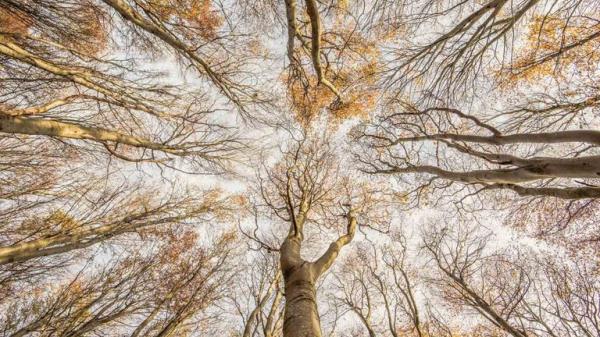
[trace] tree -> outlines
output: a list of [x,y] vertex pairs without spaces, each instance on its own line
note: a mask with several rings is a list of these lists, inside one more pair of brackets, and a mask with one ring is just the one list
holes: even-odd
[[[447,326],[439,326],[433,317],[430,324],[423,321],[425,317],[431,314],[427,307],[422,308],[417,304],[416,285],[418,281],[406,262],[407,256],[407,242],[403,234],[398,233],[391,243],[379,248],[373,245],[365,247],[358,251],[357,255],[346,261],[347,265],[336,279],[337,287],[341,288],[336,298],[338,302],[359,317],[370,337],[377,336],[382,333],[386,335],[396,336],[416,336],[420,337],[438,334],[443,335],[443,330],[450,331]],[[437,331],[432,334],[433,329]]]
[[348,213],[346,234],[340,237],[332,243],[326,252],[314,262],[307,262],[301,256],[301,249],[304,238],[304,227],[313,208],[317,202],[330,207],[331,202],[329,194],[334,187],[328,179],[335,179],[335,168],[328,153],[324,153],[315,148],[306,150],[299,146],[286,154],[286,162],[282,166],[278,175],[270,175],[278,199],[272,202],[267,195],[266,203],[272,206],[274,212],[281,212],[282,219],[290,223],[289,232],[279,248],[281,270],[284,277],[286,305],[283,327],[285,336],[321,335],[318,310],[316,304],[316,293],[315,284],[319,277],[332,265],[340,250],[353,239],[356,231],[357,219],[350,209]]
[[[522,77],[525,72],[534,73],[543,68],[552,71],[552,62],[570,63],[575,49],[592,47],[597,41],[598,31],[594,16],[587,16],[586,7],[593,3],[565,0],[550,5],[546,2],[537,0],[510,1],[496,0],[477,2],[450,2],[442,4],[427,0],[405,4],[397,17],[403,20],[406,38],[398,42],[394,41],[388,46],[393,50],[386,81],[387,85],[401,93],[406,89],[420,89],[433,94],[432,98],[443,97],[465,99],[465,93],[473,93],[481,86],[486,86],[487,76],[495,76],[498,70]],[[432,27],[431,33],[420,39],[415,37],[425,24]],[[532,28],[529,34],[523,34],[527,28]],[[555,41],[548,41],[548,33]],[[572,34],[579,29],[580,34]]]
[[[211,49],[225,51],[225,39],[200,49],[199,44],[233,32],[218,30],[220,19],[208,1],[191,1],[185,5],[192,13],[158,2],[137,3],[134,8],[130,2],[68,1],[7,1],[0,4],[0,75],[2,82],[0,93],[0,153],[2,157],[0,256],[2,292],[9,293],[19,284],[40,282],[62,268],[82,263],[81,255],[89,259],[90,247],[102,243],[114,244],[116,238],[129,237],[148,227],[169,227],[216,219],[207,215],[227,212],[223,197],[218,191],[176,189],[169,191],[164,182],[157,186],[140,176],[152,166],[158,167],[162,176],[171,174],[164,171],[181,171],[196,174],[223,173],[240,144],[228,126],[212,120],[218,94],[168,83],[165,74],[147,67],[149,62],[168,51],[155,41],[163,41],[181,57],[180,62],[193,62],[202,75],[210,75],[223,94],[242,110],[254,103],[243,99],[243,89],[228,76],[236,76],[233,63],[209,67],[201,54]],[[140,174],[131,172],[131,168],[139,168]]]
[[489,246],[493,236],[477,234],[473,228],[459,227],[454,229],[442,228],[427,232],[423,241],[423,246],[438,268],[439,274],[433,278],[433,284],[440,289],[444,298],[449,302],[474,309],[487,320],[510,335],[515,337],[530,336],[565,336],[594,335],[599,327],[594,318],[598,284],[591,274],[597,267],[596,262],[587,262],[579,261],[577,265],[571,265],[544,253],[536,254],[523,247],[514,254],[501,250],[490,250]]
[[[1,319],[4,336],[25,336],[31,334],[65,336],[85,336],[91,333],[99,334],[120,332],[133,336],[167,336],[175,333],[183,335],[192,331],[186,322],[193,321],[212,320],[210,316],[201,314],[213,303],[221,300],[224,295],[224,285],[232,275],[232,269],[224,263],[232,253],[234,238],[230,233],[217,239],[213,247],[203,249],[198,246],[198,236],[193,231],[172,231],[173,236],[151,254],[140,253],[101,265],[88,264],[71,280],[58,284],[48,291],[38,289],[33,297],[20,296],[20,301],[12,303]],[[91,274],[85,274],[86,269],[91,269]]]
[[355,117],[365,119],[375,107],[378,94],[376,74],[380,67],[380,54],[375,43],[384,33],[370,29],[381,21],[371,22],[361,17],[365,4],[352,5],[345,1],[331,1],[324,3],[312,0],[301,1],[285,0],[285,7],[274,1],[255,3],[239,0],[235,3],[249,25],[258,25],[261,32],[279,34],[281,28],[286,32],[285,39],[286,52],[282,61],[286,63],[285,71],[279,77],[285,85],[286,107],[293,115],[297,122],[306,127],[327,111],[333,119],[340,121]]
[[[19,283],[36,283],[65,267],[71,267],[90,257],[94,246],[101,244],[106,248],[122,245],[118,241],[125,238],[146,240],[141,234],[146,230],[157,230],[181,226],[190,227],[201,222],[214,222],[223,221],[233,209],[232,200],[219,191],[197,191],[199,196],[173,191],[160,191],[146,184],[124,180],[116,174],[105,177],[86,173],[81,169],[69,169],[54,160],[44,148],[39,149],[47,160],[38,161],[37,153],[21,152],[21,147],[13,147],[4,158],[10,162],[2,173],[5,182],[3,186],[3,206],[0,212],[0,291],[6,294],[16,290]],[[21,161],[22,165],[14,165],[13,157]],[[66,154],[54,154],[61,157]]]
[[[600,190],[588,180],[597,178],[600,171],[598,156],[584,154],[600,143],[600,132],[593,130],[570,130],[538,133],[528,132],[506,134],[490,124],[462,111],[441,106],[421,109],[401,102],[398,107],[400,111],[387,115],[374,132],[367,131],[359,136],[368,138],[368,146],[372,148],[373,156],[361,158],[367,172],[379,174],[419,173],[434,176],[425,184],[430,185],[441,179],[446,186],[453,183],[473,185],[476,190],[510,189],[522,196],[547,196],[570,199],[598,198]],[[556,144],[561,145],[570,143],[574,145],[556,150],[561,156],[535,155]],[[504,146],[512,146],[510,152],[503,150]],[[548,186],[553,178],[558,184]],[[530,182],[540,182],[531,187]],[[535,149],[524,152],[527,147]],[[424,147],[418,143],[428,143]],[[425,151],[429,146],[433,151]],[[429,163],[437,160],[437,164]],[[561,155],[566,152],[571,155]]]
[[555,242],[565,243],[571,248],[594,245],[595,238],[582,227],[587,215],[592,217],[595,201],[598,197],[598,134],[594,116],[597,112],[597,70],[592,64],[596,56],[596,14],[587,15],[583,2],[562,1],[548,7],[537,1],[507,2],[491,1],[485,4],[462,3],[433,6],[432,2],[419,2],[410,7],[419,9],[406,22],[407,30],[413,32],[424,24],[432,24],[436,33],[416,42],[411,34],[391,47],[398,49],[397,58],[387,64],[391,70],[384,76],[391,91],[382,104],[382,114],[356,130],[355,137],[361,141],[358,158],[366,172],[395,176],[402,184],[401,199],[409,206],[450,202],[465,212],[495,208],[509,216],[504,223]]
[[[462,3],[439,11],[427,2],[414,20],[416,26],[428,20],[448,17],[461,19],[438,37],[403,53],[388,80],[409,85],[416,82],[426,82],[423,95],[393,95],[385,107],[386,112],[373,127],[361,132],[373,154],[361,160],[368,165],[366,169],[374,173],[419,173],[434,176],[426,185],[448,186],[454,183],[475,185],[479,189],[510,189],[522,196],[548,196],[569,199],[597,198],[599,193],[593,179],[598,177],[598,159],[594,149],[599,143],[600,135],[587,117],[597,106],[597,88],[588,81],[597,77],[596,70],[581,60],[587,57],[595,58],[597,27],[595,19],[581,14],[581,3],[568,1],[546,8],[537,1],[524,1],[513,3],[505,1],[492,1],[475,5],[469,15],[460,12],[472,5]],[[482,86],[501,86],[500,96],[481,99],[458,95],[476,106],[463,105],[443,95],[471,84],[480,85],[472,77],[482,74]],[[528,46],[513,49],[507,36],[512,31],[524,31]],[[560,84],[551,90],[544,80],[555,80]],[[495,66],[494,58],[510,61]],[[575,76],[567,77],[568,71],[574,71]]]
[[115,28],[107,10],[94,2],[70,3],[54,2],[8,2],[2,4],[2,15],[24,28],[17,31],[3,31],[1,36],[2,74],[4,84],[0,99],[1,114],[0,129],[3,134],[24,135],[80,140],[88,143],[101,145],[107,153],[124,160],[168,165],[175,158],[186,158],[198,169],[214,168],[236,146],[231,136],[226,134],[222,126],[207,121],[212,107],[208,97],[157,82],[161,80],[158,73],[144,70],[141,65],[143,58],[127,57],[123,59],[112,57],[108,53],[116,42],[109,39]]
[[[597,326],[594,322],[597,283],[591,274],[597,267],[596,262],[581,261],[575,266],[545,252],[533,252],[528,244],[512,243],[507,247],[494,245],[497,236],[469,223],[462,223],[449,227],[438,224],[430,224],[409,236],[402,232],[397,232],[383,244],[366,243],[351,255],[347,256],[336,271],[333,292],[336,305],[342,307],[347,314],[354,318],[355,335],[382,336],[565,336],[594,335]],[[408,242],[416,242],[411,247]]]
[[250,276],[239,280],[236,290],[232,295],[231,301],[235,310],[227,310],[231,312],[234,311],[241,316],[243,325],[234,329],[240,332],[238,335],[242,337],[258,336],[271,337],[277,337],[282,335],[283,313],[283,290],[281,286],[282,276],[279,267],[279,262],[275,255],[270,252],[259,251],[260,255],[256,256],[250,258],[248,263],[244,268]]
[[[259,172],[257,194],[262,198],[261,208],[266,208],[272,216],[272,221],[283,221],[289,227],[281,233],[284,238],[278,247],[271,247],[263,238],[254,238],[262,246],[279,252],[280,266],[284,282],[285,306],[283,329],[283,336],[322,336],[317,301],[316,284],[323,275],[334,263],[342,248],[352,241],[356,233],[359,219],[376,224],[368,217],[370,193],[366,186],[344,175],[343,167],[337,162],[326,136],[320,136],[303,133],[297,141],[292,141],[288,148],[283,150],[283,157],[273,170]],[[314,240],[313,232],[309,232],[309,226],[315,226],[312,230],[337,229],[345,226],[345,233],[333,240],[325,251],[313,261],[309,261],[302,257],[302,248],[307,235],[309,244]]]

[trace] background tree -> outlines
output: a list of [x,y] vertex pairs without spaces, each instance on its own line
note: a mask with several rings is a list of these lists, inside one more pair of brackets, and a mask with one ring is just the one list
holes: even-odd
[[[525,245],[499,249],[489,249],[493,237],[489,235],[482,235],[467,227],[456,226],[452,229],[445,227],[426,232],[422,245],[438,269],[438,274],[432,278],[432,284],[440,290],[443,298],[450,303],[474,310],[492,324],[512,336],[566,336],[593,335],[597,329],[595,307],[597,283],[589,273],[597,268],[597,262],[593,261],[580,262],[574,266],[555,257],[550,257],[544,252],[534,253]],[[562,291],[571,286],[570,290],[561,294]],[[512,249],[513,254],[505,250]],[[560,272],[561,278],[555,278]]]
[[[570,199],[597,198],[600,190],[593,184],[598,175],[600,162],[594,148],[599,144],[600,132],[593,130],[570,130],[550,132],[525,132],[508,134],[474,116],[456,109],[437,107],[421,109],[400,102],[397,112],[388,114],[375,131],[367,131],[361,135],[369,140],[368,146],[372,148],[373,157],[362,158],[368,172],[387,174],[418,173],[434,176],[425,184],[451,185],[455,183],[473,185],[472,191],[498,189],[510,189],[522,196],[546,196]],[[553,156],[547,156],[543,153],[557,153]]]
[[216,318],[206,311],[209,306],[223,299],[227,282],[234,271],[225,263],[233,252],[234,238],[230,233],[216,239],[213,246],[203,249],[198,243],[198,235],[191,230],[169,232],[170,237],[151,249],[151,253],[139,252],[101,264],[90,263],[76,273],[74,279],[68,279],[48,289],[38,288],[31,294],[19,294],[19,302],[13,302],[2,318],[3,336],[24,336],[32,334],[44,336],[87,336],[93,334],[125,334],[133,336],[151,336],[190,335],[200,325],[206,324]]
[[[165,230],[178,225],[196,225],[222,217],[226,211],[224,195],[212,188],[190,188],[188,183],[169,189],[174,184],[150,176],[172,179],[180,171],[194,174],[223,173],[232,159],[233,151],[241,147],[228,123],[216,120],[220,107],[235,106],[241,111],[259,102],[256,91],[241,84],[251,74],[234,62],[208,65],[230,53],[240,55],[235,61],[246,62],[250,56],[231,48],[236,33],[225,27],[210,1],[192,1],[183,3],[106,1],[6,1],[0,4],[0,151],[1,158],[0,260],[1,294],[11,294],[42,286],[67,268],[77,268],[101,248],[109,255],[136,241],[142,230]],[[180,62],[179,75],[155,68],[160,59],[177,67],[173,57]],[[205,76],[217,87],[216,91],[202,84],[178,85],[190,80],[200,81]],[[182,68],[187,64],[195,65],[196,72],[191,73]],[[239,39],[234,45],[242,47]]]
[[231,315],[235,312],[234,320],[238,321],[240,317],[242,324],[234,329],[237,336],[248,337],[253,336],[276,337],[282,335],[283,313],[283,293],[282,277],[277,257],[273,253],[259,250],[257,256],[245,256],[247,263],[244,267],[249,277],[239,279],[236,289],[231,295],[232,308],[226,308],[226,312]]
[[[597,16],[592,3],[560,1],[550,5],[543,1],[501,2],[484,3],[461,2],[436,5],[432,2],[416,2],[408,13],[404,38],[391,42],[390,48],[396,48],[395,58],[387,64],[389,71],[384,75],[389,94],[382,100],[382,114],[356,130],[355,137],[362,141],[359,158],[366,172],[393,175],[401,184],[400,199],[406,207],[451,202],[463,213],[495,208],[505,217],[504,223],[555,243],[565,243],[571,249],[595,247],[595,228],[582,225],[594,216],[595,201],[598,197],[597,87],[596,46]],[[414,37],[418,28],[424,25],[432,26],[433,33],[417,41]]]
[[[237,147],[222,125],[209,120],[211,113],[215,111],[214,99],[209,93],[170,84],[159,72],[150,70],[144,63],[148,63],[152,54],[162,52],[157,47],[149,48],[151,41],[147,35],[142,35],[135,26],[122,25],[105,4],[90,1],[78,2],[33,1],[3,3],[0,14],[13,25],[3,26],[1,47],[3,88],[0,97],[2,116],[0,130],[5,135],[32,135],[63,140],[80,140],[73,145],[89,149],[88,144],[96,151],[100,149],[117,158],[135,162],[144,162],[172,166],[174,158],[183,158],[190,163],[195,171],[213,169],[227,156],[228,151]],[[125,47],[129,41],[135,41],[129,52]],[[190,25],[187,34],[194,35],[195,28]],[[129,6],[124,2],[117,2],[123,6]],[[113,37],[120,32],[121,38]],[[135,39],[128,35],[135,33]]]

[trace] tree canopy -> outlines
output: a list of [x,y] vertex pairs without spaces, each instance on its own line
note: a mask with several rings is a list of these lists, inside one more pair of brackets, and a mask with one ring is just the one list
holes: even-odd
[[377,0],[1,0],[0,5],[0,336],[145,336],[316,337],[327,336],[456,337],[591,337],[600,335],[600,2],[592,0],[429,0],[407,1]]

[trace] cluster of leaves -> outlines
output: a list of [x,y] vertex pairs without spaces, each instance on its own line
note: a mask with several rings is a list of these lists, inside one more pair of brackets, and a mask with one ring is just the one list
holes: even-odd
[[[223,19],[215,9],[212,0],[150,0],[141,4],[142,8],[146,5],[150,11],[156,13],[161,19],[174,25],[174,26],[191,27],[197,30],[201,37],[207,40],[213,39],[217,37],[217,32],[219,28],[223,23]],[[188,38],[194,38],[188,29],[182,29],[181,33]]]
[[[594,15],[582,17],[576,17],[567,19],[560,17],[537,15],[530,21],[526,38],[523,43],[514,60],[507,69],[501,70],[498,75],[503,87],[512,86],[522,83],[527,84],[533,84],[543,82],[545,78],[552,77],[558,81],[564,81],[573,76],[583,76],[596,73],[600,56],[598,52],[600,45],[597,38],[589,38],[598,35],[598,20]],[[559,54],[559,57],[552,57]]]

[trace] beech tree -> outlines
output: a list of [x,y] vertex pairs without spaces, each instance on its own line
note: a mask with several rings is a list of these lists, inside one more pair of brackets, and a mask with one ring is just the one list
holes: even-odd
[[[219,124],[210,122],[209,116],[214,109],[212,99],[206,94],[166,84],[158,72],[144,69],[141,63],[148,57],[112,56],[111,53],[123,53],[121,45],[135,38],[137,45],[130,47],[147,54],[162,52],[158,46],[148,49],[155,34],[151,27],[119,25],[118,18],[110,12],[112,7],[134,14],[126,2],[109,2],[103,5],[92,1],[66,2],[9,1],[2,4],[1,11],[3,26],[1,46],[3,86],[0,101],[2,112],[0,129],[4,135],[30,135],[68,140],[79,140],[78,145],[88,143],[100,145],[107,153],[117,158],[135,162],[148,162],[170,166],[174,158],[184,158],[198,170],[213,168],[237,145]],[[115,29],[121,34],[124,41],[114,40]],[[193,34],[195,26],[190,26],[189,31],[180,33]],[[188,49],[193,47],[181,43],[180,48]]]
[[[64,268],[80,263],[90,254],[94,245],[102,244],[106,248],[115,244],[119,247],[121,237],[145,239],[139,235],[145,230],[164,227],[189,226],[205,221],[221,221],[232,209],[227,196],[217,190],[209,191],[196,190],[197,196],[176,191],[161,190],[148,184],[127,179],[117,174],[106,176],[85,172],[86,168],[65,166],[61,160],[66,157],[78,159],[77,150],[60,151],[37,140],[25,140],[21,144],[9,139],[3,149],[4,161],[2,172],[2,208],[0,212],[0,286],[2,294],[8,294],[21,288],[24,282],[33,285]],[[38,145],[36,152],[28,152],[32,145]]]
[[[596,262],[580,261],[574,266],[542,252],[534,253],[526,245],[514,244],[510,247],[492,248],[496,235],[484,233],[467,223],[447,227],[432,223],[412,237],[397,232],[385,245],[366,243],[352,255],[348,256],[336,271],[334,287],[335,304],[345,309],[346,315],[358,318],[344,333],[352,332],[356,335],[383,336],[565,336],[594,335],[597,328],[595,317],[598,284],[590,273],[597,268]],[[477,322],[469,325],[460,324],[466,318]],[[420,255],[426,259],[414,259],[414,255]],[[415,246],[409,247],[408,242],[415,242]]]
[[[1,155],[0,286],[2,311],[8,315],[2,321],[3,334],[17,336],[34,334],[89,335],[100,329],[113,332],[122,329],[123,319],[136,321],[144,313],[148,314],[131,333],[162,336],[182,332],[181,325],[207,306],[206,280],[218,281],[211,273],[206,274],[206,260],[201,258],[197,240],[187,243],[195,265],[177,271],[177,262],[166,265],[156,258],[119,257],[135,242],[164,241],[177,228],[222,220],[229,206],[222,202],[228,197],[216,190],[168,189],[164,180],[160,187],[139,179],[151,164],[159,168],[192,173],[223,173],[233,151],[241,147],[228,125],[213,120],[212,115],[223,105],[234,106],[240,111],[267,101],[259,101],[255,88],[242,83],[248,72],[241,67],[249,58],[238,49],[233,50],[227,37],[237,33],[221,28],[222,21],[209,1],[189,1],[183,9],[163,2],[86,1],[5,1],[0,5],[0,151]],[[160,57],[171,58],[194,67],[193,77],[209,79],[215,89],[201,90],[193,86],[179,86],[148,65]],[[115,263],[95,263],[71,280],[58,277],[94,260],[100,243],[108,261],[123,260]],[[154,285],[156,292],[162,287],[173,287],[153,300],[165,299],[155,305],[146,297]],[[149,278],[149,272],[171,274],[172,278]],[[219,62],[229,53],[240,56],[231,62]],[[66,285],[61,289],[51,289],[52,280]],[[127,164],[133,164],[138,173],[127,172]],[[220,95],[226,98],[226,103],[218,103]]]
[[[258,173],[258,182],[257,195],[263,200],[257,204],[258,209],[266,209],[272,220],[285,223],[287,228],[282,229],[279,243],[274,248],[270,242],[270,235],[265,236],[258,233],[250,237],[261,247],[279,252],[279,267],[283,277],[285,301],[283,328],[283,336],[322,336],[319,312],[317,306],[317,283],[331,267],[344,247],[354,239],[360,222],[370,222],[365,226],[377,227],[385,220],[373,214],[373,191],[366,185],[352,179],[336,159],[327,136],[318,133],[314,130],[302,133],[299,139],[291,142],[282,151],[283,157],[274,169]],[[344,227],[343,234],[334,239],[323,253],[314,254],[316,235],[323,230],[338,231]],[[312,252],[309,256],[317,256],[313,261],[303,257],[302,248],[308,246]]]
[[[598,178],[598,159],[596,151],[600,134],[594,128],[596,122],[589,118],[597,106],[597,87],[590,83],[597,75],[596,69],[582,60],[588,57],[595,59],[597,22],[593,15],[587,16],[580,2],[563,1],[548,7],[537,1],[508,2],[504,1],[491,1],[483,5],[460,4],[440,9],[434,7],[420,12],[415,20],[417,26],[430,19],[436,21],[447,17],[459,19],[456,25],[441,29],[440,36],[410,49],[397,58],[399,64],[392,64],[390,82],[421,86],[425,92],[414,100],[407,94],[404,98],[394,94],[385,107],[386,113],[371,127],[358,134],[366,138],[373,155],[362,159],[371,173],[419,173],[434,177],[424,184],[442,189],[455,183],[474,185],[471,190],[509,189],[523,196],[547,196],[568,199],[597,198],[599,193],[594,179]],[[471,84],[481,85],[472,78],[479,75],[488,82],[480,86],[499,86],[500,96],[496,98],[478,100],[476,105],[461,104],[445,94]],[[526,38],[508,40],[509,32],[519,32]],[[543,83],[548,80],[556,81],[559,85],[554,89]],[[461,99],[474,102],[464,94]],[[498,66],[494,58],[504,60]],[[516,46],[520,42],[531,46]]]
[[547,198],[540,198],[526,202],[522,202],[513,206],[512,213],[503,221],[508,225],[537,238],[541,238],[553,245],[559,245],[576,255],[597,256],[599,243],[597,223],[595,220],[598,215],[598,199],[578,200],[567,200]]
[[[367,132],[363,135],[372,141],[368,144],[375,150],[374,158],[362,158],[367,172],[382,174],[419,173],[433,176],[426,184],[449,185],[453,183],[474,185],[474,190],[510,189],[522,196],[546,196],[570,199],[597,198],[600,190],[592,183],[598,176],[600,161],[598,156],[586,153],[598,145],[600,133],[594,130],[570,130],[540,133],[517,133],[507,134],[473,116],[456,109],[437,107],[421,109],[405,104],[398,104],[400,112],[389,114],[378,128],[384,132]],[[574,145],[556,152],[561,153],[571,151],[572,155],[555,157],[534,154],[552,146],[573,142]],[[431,154],[422,150],[421,142],[433,143],[432,147],[435,152]],[[528,154],[520,155],[527,146],[535,148]],[[503,145],[513,145],[510,152],[503,150]],[[437,160],[437,164],[430,164],[430,156]],[[473,163],[471,169],[464,163]],[[557,183],[549,183],[553,178]]]
[[[390,42],[389,47],[395,51],[384,77],[388,93],[382,103],[382,114],[355,130],[354,136],[362,142],[358,158],[364,171],[375,174],[393,175],[402,184],[401,199],[407,208],[419,204],[451,202],[465,212],[493,207],[507,212],[506,224],[523,229],[539,237],[577,249],[583,246],[595,246],[594,233],[582,227],[588,216],[593,217],[595,201],[598,197],[597,118],[597,69],[594,65],[597,52],[597,19],[582,2],[561,1],[551,4],[538,1],[470,3],[466,2],[438,5],[425,1],[407,5],[413,10],[405,22],[406,38]],[[413,38],[422,25],[432,26],[432,33],[417,40]]]
[[524,250],[514,254],[501,251],[491,252],[485,248],[491,242],[491,237],[478,235],[472,230],[464,227],[460,229],[439,229],[427,232],[422,244],[439,270],[438,277],[434,279],[433,284],[442,290],[442,295],[446,300],[475,310],[495,326],[512,336],[567,336],[594,335],[598,330],[596,315],[598,281],[590,274],[597,268],[596,262],[578,261],[576,265],[562,262],[553,257],[533,254]]
[[235,318],[237,321],[241,317],[241,326],[234,328],[238,335],[244,337],[256,336],[273,337],[282,336],[283,312],[283,300],[282,275],[279,269],[279,262],[275,255],[271,252],[259,251],[261,254],[250,259],[248,263],[244,268],[250,276],[248,278],[240,279],[235,292],[232,293],[231,301],[236,313]]
[[424,306],[417,302],[417,288],[420,282],[416,277],[415,273],[407,263],[407,246],[406,238],[397,233],[393,243],[382,248],[365,246],[356,251],[356,256],[350,256],[336,278],[336,285],[340,291],[336,292],[336,301],[339,305],[348,309],[352,314],[357,316],[370,337],[379,335],[404,336],[429,336],[438,335],[442,336],[451,334],[450,327],[436,319],[430,309],[428,303]]
[[232,274],[232,269],[224,263],[232,252],[233,235],[228,234],[218,239],[214,246],[207,249],[198,246],[198,235],[191,231],[173,231],[173,237],[154,252],[146,256],[142,253],[116,260],[100,266],[88,265],[83,269],[93,269],[90,275],[81,270],[72,279],[46,290],[38,289],[39,295],[27,298],[22,294],[19,302],[13,302],[3,314],[3,335],[10,336],[42,335],[73,336],[84,336],[92,334],[110,334],[119,333],[134,336],[167,336],[175,333],[184,335],[194,330],[189,321],[197,323],[214,319],[208,314],[201,315],[210,304],[224,297],[224,286]]
[[[139,232],[141,228],[174,226],[193,219],[197,221],[222,206],[220,193],[197,190],[198,196],[179,190],[169,191],[128,177],[136,174],[120,173],[129,162],[142,171],[150,165],[192,173],[222,173],[235,150],[241,146],[227,125],[214,121],[211,116],[217,109],[218,94],[241,111],[257,102],[244,99],[255,97],[251,87],[242,86],[239,72],[246,74],[235,62],[209,66],[210,60],[201,54],[209,51],[238,53],[228,48],[225,37],[235,33],[220,29],[221,20],[209,2],[187,1],[185,9],[158,2],[141,3],[88,1],[7,1],[0,4],[0,70],[2,81],[0,92],[0,152],[2,156],[2,225],[0,229],[0,263],[2,270],[2,292],[10,293],[15,281],[33,282],[36,275],[39,281],[56,267],[76,264],[73,253],[120,236]],[[198,77],[207,76],[216,88],[215,94],[169,83],[162,73],[146,66],[161,55],[194,65]],[[203,49],[198,46],[211,39],[218,39]],[[240,51],[238,61],[247,60]],[[96,170],[106,170],[106,175],[97,174]]]
[[[401,93],[407,88],[427,91],[433,94],[433,98],[464,98],[464,92],[472,93],[490,76],[506,73],[513,78],[536,76],[559,69],[566,70],[568,65],[575,63],[579,66],[586,64],[577,59],[584,55],[593,57],[596,53],[592,51],[597,43],[598,29],[593,12],[596,5],[593,1],[559,1],[553,2],[534,0],[513,1],[497,0],[477,2],[453,1],[442,3],[426,0],[403,4],[403,10],[396,15],[403,20],[406,38],[391,43],[389,47],[393,50],[386,81],[387,85]],[[421,39],[415,37],[426,23],[431,31],[423,34]]]

